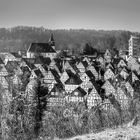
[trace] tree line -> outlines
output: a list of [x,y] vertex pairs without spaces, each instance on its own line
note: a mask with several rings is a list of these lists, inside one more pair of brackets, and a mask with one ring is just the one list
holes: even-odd
[[101,50],[116,48],[117,49],[127,49],[128,45],[128,38],[129,40],[131,34],[140,34],[134,32],[118,30],[107,31],[101,30],[96,31],[98,30],[73,29],[67,30],[63,29],[55,30],[46,29],[42,27],[38,28],[37,27],[17,26],[18,27],[10,28],[11,29],[4,28],[0,28],[0,50],[16,51],[21,50],[27,50],[30,43],[35,42],[48,42],[51,33],[53,33],[56,44],[56,49],[61,49],[59,50],[66,49],[67,49],[78,52],[76,51],[82,50],[86,43],[87,43],[94,48]]

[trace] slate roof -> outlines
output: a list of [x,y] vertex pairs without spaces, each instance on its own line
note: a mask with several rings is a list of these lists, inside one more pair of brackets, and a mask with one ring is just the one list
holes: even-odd
[[77,75],[73,75],[70,77],[69,78],[65,83],[66,84],[75,85],[79,85],[83,82],[82,81]]
[[75,76],[74,75],[74,73],[69,69],[66,70],[66,71],[69,77]]
[[114,58],[113,60],[113,64],[116,65],[120,62],[121,58]]
[[101,76],[104,76],[105,70],[104,69],[100,69],[100,72]]
[[58,69],[60,72],[61,74],[63,72],[62,67],[59,63],[57,63],[55,64]]
[[90,79],[94,79],[95,81],[95,77],[89,69],[87,72],[86,70],[86,73]]
[[76,66],[74,61],[69,61],[70,66],[74,69],[75,72],[79,72],[78,68]]
[[34,64],[35,60],[35,58],[23,58],[24,61],[28,63],[28,62]]
[[26,62],[27,65],[31,70],[36,69],[35,65],[34,64],[27,61]]
[[29,48],[28,52],[39,53],[56,53],[56,51],[47,43],[32,43],[30,47]]
[[62,60],[58,58],[57,58],[52,59],[56,62],[54,63],[61,63],[62,61]]
[[99,72],[99,68],[100,70],[99,66],[98,66],[94,64],[93,65],[94,67],[97,72]]
[[14,52],[11,52],[12,55],[17,58],[21,58],[21,57],[18,53]]
[[35,59],[34,65],[35,64],[43,64],[44,62],[43,63],[44,59],[43,57],[38,57],[36,58]]
[[60,83],[56,83],[52,89],[51,92],[60,92],[64,91],[63,85]]
[[48,57],[44,58],[43,59],[44,64],[50,65],[51,61],[52,60]]
[[93,85],[98,93],[99,90],[99,87],[96,82],[96,81],[92,79],[93,80],[90,80]]
[[50,69],[50,70],[54,77],[59,79],[60,77],[58,73],[55,69]]
[[78,92],[78,96],[81,97],[83,97],[87,94],[86,91],[79,86],[79,87],[76,88],[71,94],[72,96],[74,92]]
[[88,67],[88,63],[85,61],[81,61],[81,62],[85,68]]
[[0,64],[4,64],[2,59],[0,57]]
[[34,71],[37,76],[38,77],[43,78],[43,76],[40,70],[38,69],[36,70],[34,70]]
[[119,81],[119,83],[125,80],[124,79],[120,74],[117,74],[114,79],[116,79],[118,83]]
[[108,71],[108,69],[110,69],[115,75],[115,70],[117,70],[112,68],[112,67],[110,67],[107,69],[105,70]]
[[[115,69],[114,64],[112,62],[104,64],[106,65],[105,67],[108,67],[109,66],[109,68],[111,68],[113,72],[113,69]],[[109,65],[110,65],[110,66]]]
[[128,77],[127,77],[125,81],[127,82],[127,81],[131,84],[133,84],[133,80],[131,79],[133,78],[132,75],[133,72],[138,79],[139,79],[139,77],[136,71],[134,71],[130,73]]
[[44,65],[41,66],[46,70],[46,73],[48,71],[48,67]]

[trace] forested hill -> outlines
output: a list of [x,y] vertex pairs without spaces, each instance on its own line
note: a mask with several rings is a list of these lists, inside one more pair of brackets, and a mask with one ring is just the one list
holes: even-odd
[[13,28],[8,29],[4,28],[0,28],[0,50],[3,51],[7,50],[10,51],[27,50],[29,46],[30,43],[35,42],[45,42],[49,41],[50,33],[53,33],[56,44],[56,49],[71,49],[75,51],[77,50],[81,50],[85,45],[85,43],[89,43],[92,47],[97,48],[101,50],[108,48],[118,48],[127,49],[128,45],[128,40],[131,34],[135,34],[129,31],[120,31],[122,30],[114,31],[108,31],[98,30],[100,31],[92,30],[86,30],[82,29],[78,30],[52,30],[46,29],[42,27],[38,28],[34,27],[18,26]]

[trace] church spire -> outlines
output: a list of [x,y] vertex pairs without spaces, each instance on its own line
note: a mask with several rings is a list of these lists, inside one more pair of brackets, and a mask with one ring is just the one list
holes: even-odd
[[49,39],[49,43],[53,48],[54,50],[55,48],[55,43],[53,35],[53,33],[51,33],[51,35]]

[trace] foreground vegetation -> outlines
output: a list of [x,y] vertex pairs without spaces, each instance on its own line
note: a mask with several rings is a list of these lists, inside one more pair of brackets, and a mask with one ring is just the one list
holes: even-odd
[[[120,110],[114,103],[113,108],[109,108],[106,110],[100,106],[95,107],[88,110],[86,107],[86,103],[68,103],[64,106],[58,107],[53,107],[47,106],[47,90],[41,87],[39,80],[31,80],[28,85],[32,83],[34,90],[33,92],[26,92],[22,95],[19,95],[19,90],[14,90],[13,95],[13,99],[4,105],[4,97],[1,97],[1,111],[1,116],[6,126],[1,126],[2,132],[1,138],[8,140],[33,140],[44,139],[44,140],[56,138],[56,137],[61,139],[73,137],[77,135],[81,135],[91,133],[99,132],[108,128],[115,128],[122,125],[126,124],[135,118],[137,118],[136,123],[140,121],[140,100],[138,96],[136,99],[130,100],[128,108],[124,110]],[[71,111],[68,115],[64,114],[67,109]],[[5,93],[5,91],[1,91],[1,96]]]

